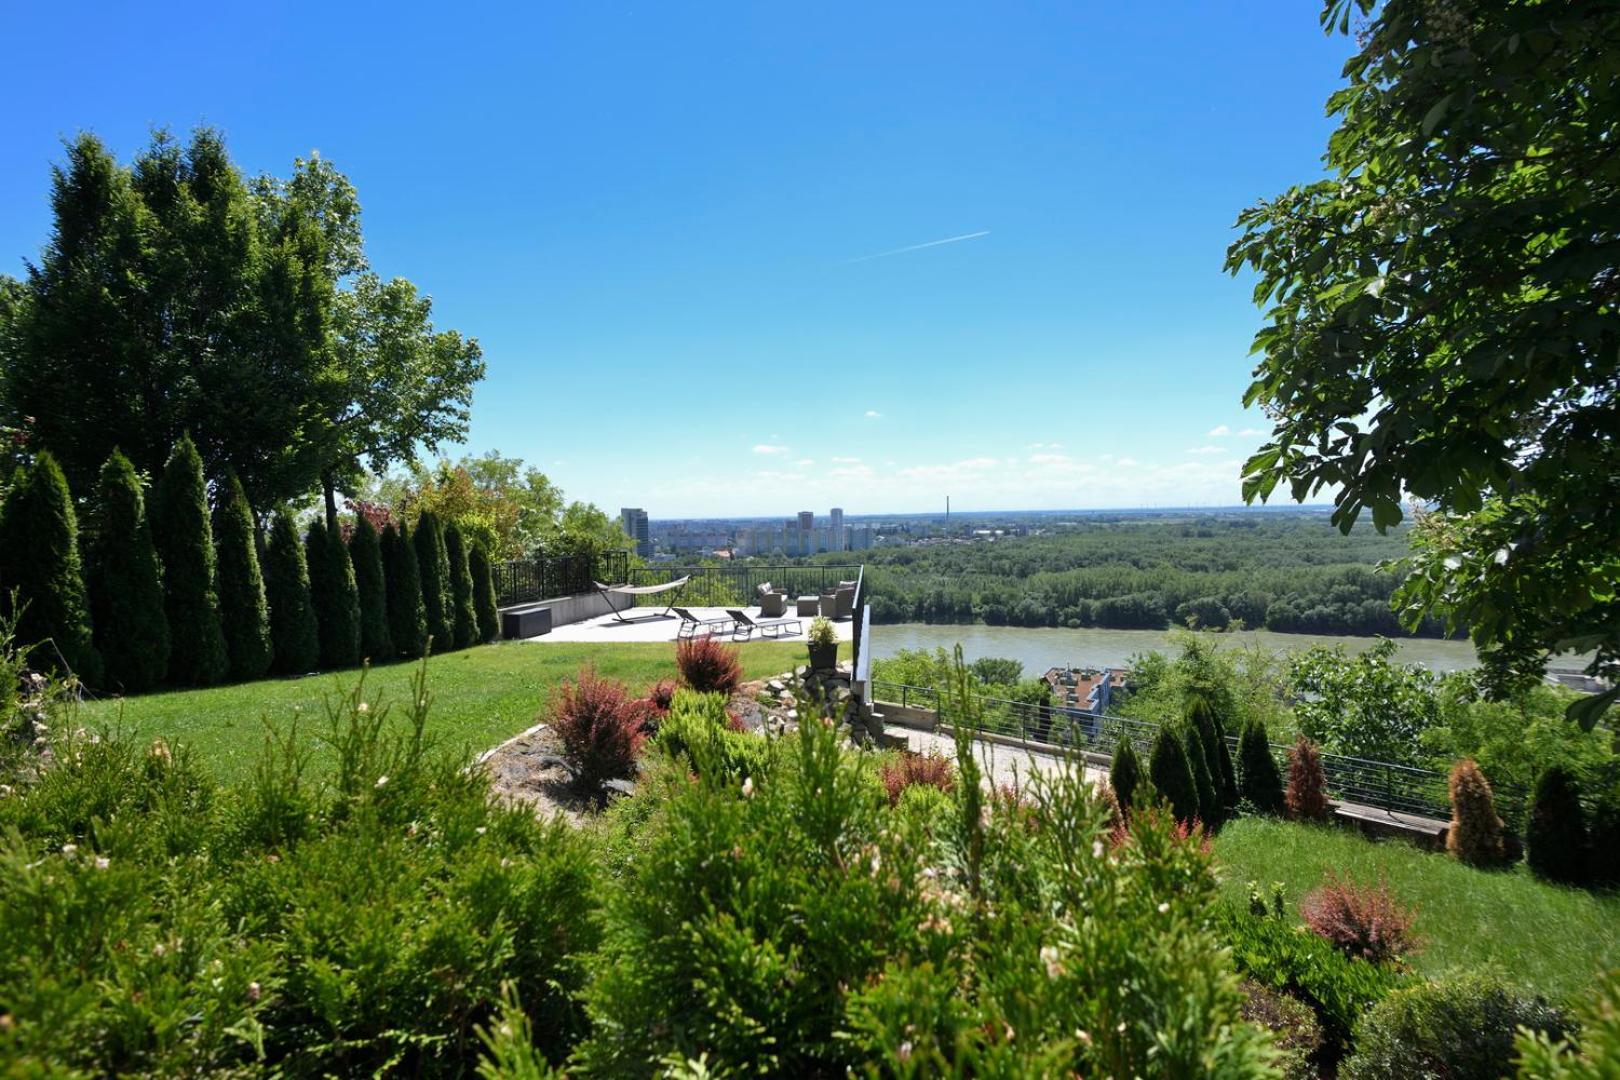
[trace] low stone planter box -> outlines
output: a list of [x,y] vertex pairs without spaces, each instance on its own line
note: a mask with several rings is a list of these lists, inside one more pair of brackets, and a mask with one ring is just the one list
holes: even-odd
[[550,607],[534,605],[504,609],[501,613],[502,636],[507,639],[523,639],[551,633],[552,625],[552,613]]

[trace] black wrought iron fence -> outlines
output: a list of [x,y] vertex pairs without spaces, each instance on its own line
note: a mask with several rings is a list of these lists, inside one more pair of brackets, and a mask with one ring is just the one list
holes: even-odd
[[596,581],[612,584],[624,582],[626,576],[628,557],[627,552],[618,551],[591,555],[568,555],[509,561],[497,564],[492,568],[498,605],[503,607],[592,591]]
[[[628,584],[639,587],[658,585],[686,577],[690,579],[676,596],[676,602],[693,607],[728,607],[756,605],[759,586],[769,583],[773,589],[786,591],[790,598],[821,595],[835,590],[842,584],[857,584],[855,610],[859,610],[862,575],[860,564],[787,566],[677,566],[660,564],[628,570]],[[637,598],[642,606],[665,606],[670,602],[671,594],[662,593]]]

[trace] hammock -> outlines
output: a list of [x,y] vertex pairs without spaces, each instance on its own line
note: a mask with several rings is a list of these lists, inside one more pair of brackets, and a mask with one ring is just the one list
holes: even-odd
[[[620,611],[628,609],[629,605],[622,609],[615,606],[611,597],[615,594],[629,596],[653,595],[682,588],[690,581],[690,574],[673,581],[650,586],[610,585],[599,582],[592,582],[598,591],[607,601],[616,619],[621,622],[630,622],[635,621],[624,619]],[[667,616],[672,613],[673,599],[663,614]]]

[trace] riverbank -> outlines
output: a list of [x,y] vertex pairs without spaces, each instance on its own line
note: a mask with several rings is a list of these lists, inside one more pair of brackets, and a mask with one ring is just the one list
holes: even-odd
[[[872,626],[873,655],[881,659],[905,649],[952,649],[960,642],[967,660],[990,656],[1019,660],[1029,676],[1056,666],[1116,667],[1125,665],[1133,655],[1151,651],[1172,651],[1169,631],[1008,627],[1004,626],[904,623]],[[1356,653],[1373,645],[1378,638],[1284,633],[1258,630],[1206,635],[1208,640],[1226,650],[1257,647],[1278,653],[1302,651],[1316,645],[1342,645]],[[1421,664],[1439,673],[1477,666],[1476,652],[1470,641],[1423,638],[1396,639],[1401,662]]]

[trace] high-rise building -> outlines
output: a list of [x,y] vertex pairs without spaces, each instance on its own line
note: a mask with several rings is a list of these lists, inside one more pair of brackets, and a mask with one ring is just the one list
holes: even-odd
[[800,511],[798,515],[798,528],[804,532],[810,532],[814,527],[814,511]]
[[647,512],[640,508],[621,508],[621,524],[626,535],[633,541],[636,554],[642,558],[650,557],[653,552],[653,546],[650,538]]
[[830,510],[830,525],[832,537],[832,550],[843,551],[847,548],[842,508],[835,507]]

